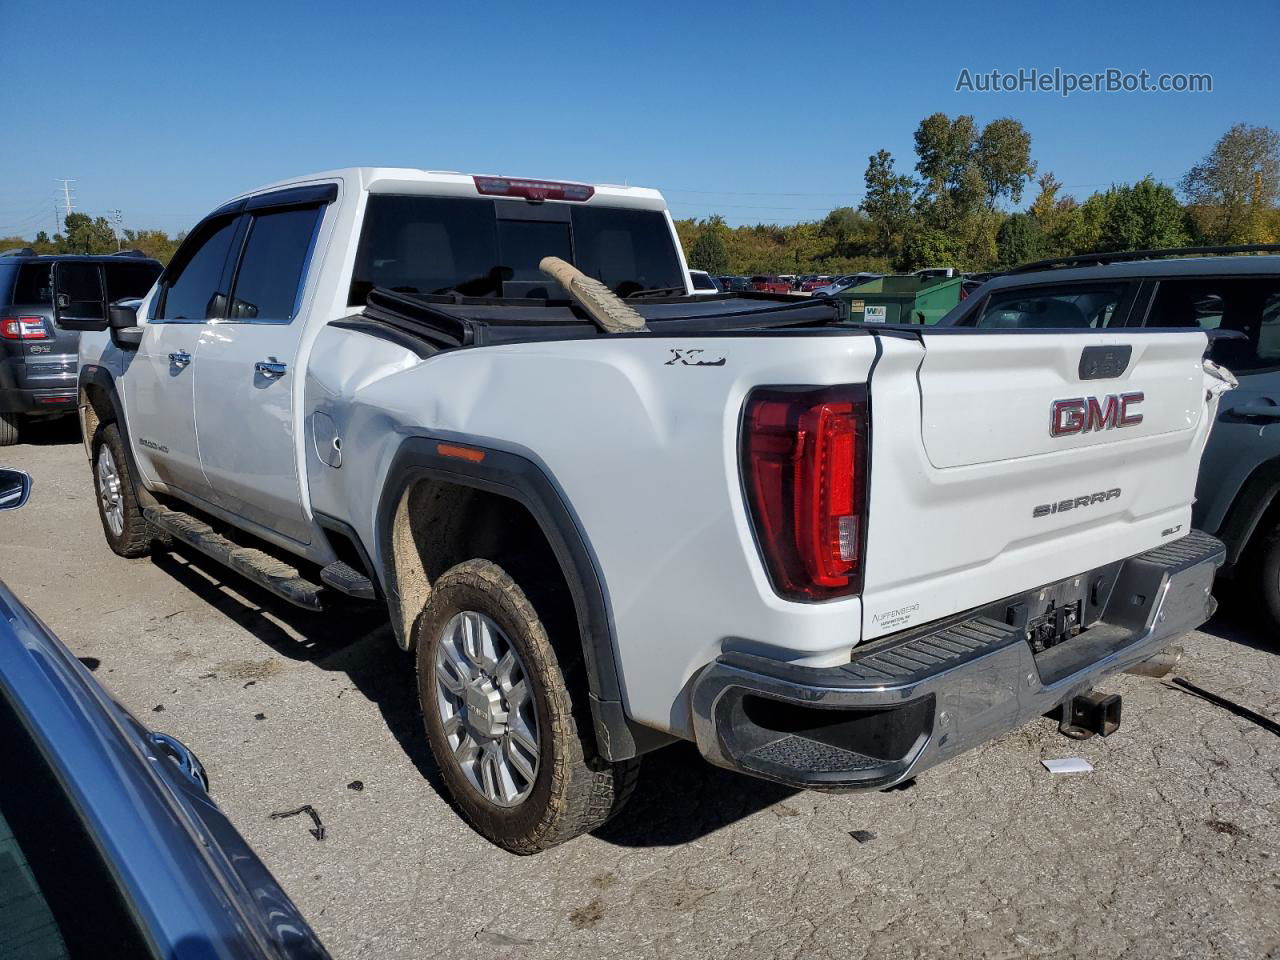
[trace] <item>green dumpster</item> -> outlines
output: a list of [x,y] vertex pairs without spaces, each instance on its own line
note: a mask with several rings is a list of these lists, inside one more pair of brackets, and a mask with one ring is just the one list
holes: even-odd
[[835,295],[835,299],[844,305],[840,308],[842,318],[854,323],[933,324],[959,303],[963,277],[921,277],[913,275],[890,275],[849,288]]

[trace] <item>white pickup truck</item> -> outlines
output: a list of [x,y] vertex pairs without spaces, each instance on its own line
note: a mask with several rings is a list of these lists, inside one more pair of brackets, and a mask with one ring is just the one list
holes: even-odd
[[[78,284],[56,280],[61,325],[81,330],[80,405],[106,539],[119,555],[136,558],[174,539],[209,554],[291,602],[312,609],[353,598],[384,604],[401,647],[415,653],[427,738],[459,807],[483,835],[515,852],[535,852],[598,826],[622,805],[642,754],[682,737],[714,763],[800,788],[882,789],[1048,712],[1072,735],[1109,734],[1119,722],[1119,699],[1093,691],[1103,677],[1145,661],[1209,617],[1221,544],[1189,527],[1197,467],[1226,378],[1202,363],[1205,335],[1134,328],[983,330],[849,326],[828,302],[753,295],[696,298],[662,195],[649,189],[362,167],[277,184],[234,198],[195,227],[147,297],[131,303],[76,302]],[[575,265],[586,285],[549,279],[546,256]]]

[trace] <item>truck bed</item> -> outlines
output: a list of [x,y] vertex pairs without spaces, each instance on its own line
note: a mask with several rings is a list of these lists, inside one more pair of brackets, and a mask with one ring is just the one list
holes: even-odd
[[[363,313],[338,322],[344,326],[371,320],[425,341],[437,351],[460,347],[543,341],[586,339],[605,335],[579,306],[571,301],[498,299],[401,293],[379,288],[370,293]],[[830,328],[841,324],[835,301],[746,293],[716,297],[628,300],[628,304],[644,317],[653,332],[664,336],[705,335],[723,332],[807,327]]]

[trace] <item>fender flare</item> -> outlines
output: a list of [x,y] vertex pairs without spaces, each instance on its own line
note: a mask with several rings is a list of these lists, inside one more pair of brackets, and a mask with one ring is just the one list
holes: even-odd
[[1260,463],[1245,479],[1232,501],[1220,529],[1216,534],[1227,546],[1226,569],[1230,569],[1240,562],[1246,550],[1260,531],[1259,527],[1267,513],[1280,497],[1280,456]]
[[[95,386],[102,390],[111,406],[114,420],[120,433],[128,462],[130,473],[134,480],[135,492],[141,499],[151,496],[143,484],[136,460],[122,403],[112,373],[105,367],[98,364],[85,364],[79,371],[77,385],[77,404],[86,386]],[[85,451],[91,456],[92,437],[84,436]],[[81,425],[83,433],[84,418],[81,412]]]
[[[399,604],[398,588],[387,573],[394,569],[393,525],[397,508],[408,487],[424,478],[469,487],[512,499],[527,509],[547,539],[564,575],[574,602],[588,680],[590,705],[598,748],[605,759],[613,761],[630,758],[650,747],[636,742],[648,740],[649,730],[630,724],[624,713],[616,652],[616,636],[606,584],[597,558],[581,525],[550,473],[531,457],[497,449],[469,437],[417,435],[404,439],[396,451],[384,479],[376,516],[377,557],[389,604]],[[440,454],[440,445],[462,444],[483,454],[481,459],[465,460]],[[402,629],[397,617],[392,617],[396,630]]]

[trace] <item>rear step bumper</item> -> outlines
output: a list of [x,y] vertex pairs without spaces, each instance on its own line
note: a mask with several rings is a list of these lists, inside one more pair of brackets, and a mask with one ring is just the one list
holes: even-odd
[[806,789],[885,789],[1046,713],[1100,681],[1154,655],[1176,637],[1205,623],[1217,606],[1211,595],[1212,581],[1226,554],[1221,541],[1195,530],[1186,537],[1056,586],[1093,584],[1091,626],[1072,638],[1035,654],[1024,627],[1011,625],[1003,613],[1050,590],[1033,591],[948,621],[881,640],[840,666],[816,668],[739,653],[725,653],[699,673],[693,687],[694,730],[700,751],[715,764]]

